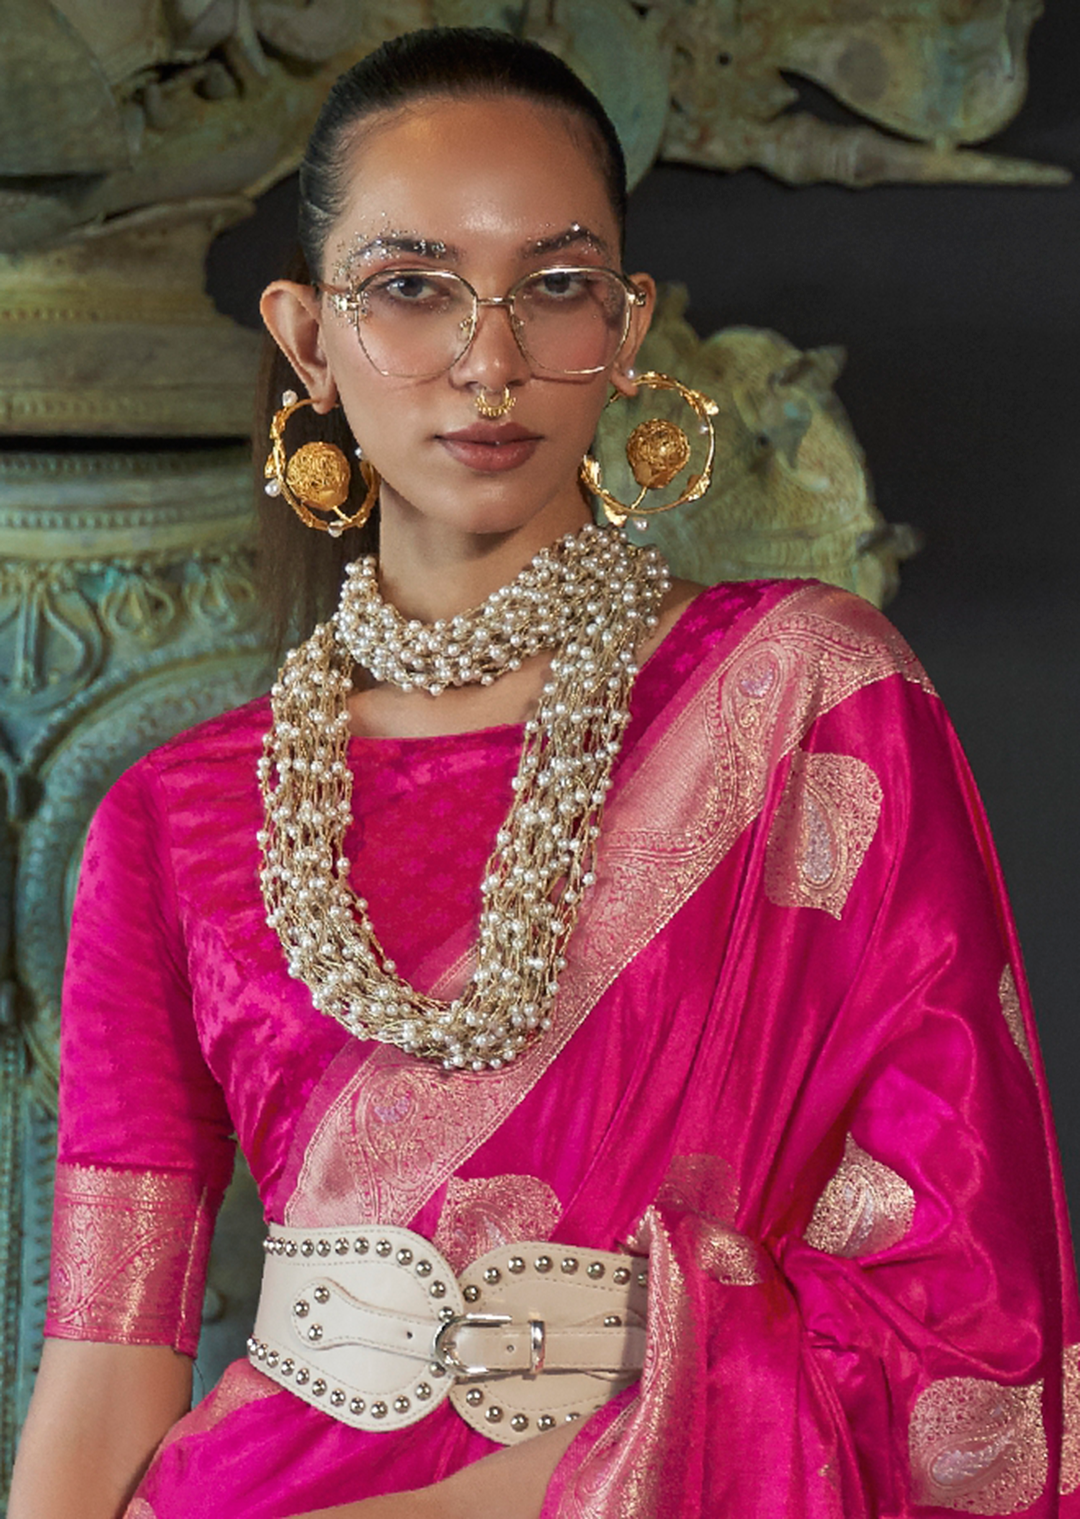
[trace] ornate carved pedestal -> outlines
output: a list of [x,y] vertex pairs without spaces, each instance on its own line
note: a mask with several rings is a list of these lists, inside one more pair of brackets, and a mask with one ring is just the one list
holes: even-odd
[[158,742],[265,689],[271,666],[260,637],[252,578],[251,474],[246,448],[202,443],[183,449],[140,448],[0,451],[0,785],[5,819],[0,852],[0,1258],[5,1366],[0,1422],[0,1467],[7,1471],[39,1354],[48,1258],[59,996],[70,903],[87,822],[106,789],[126,767]]

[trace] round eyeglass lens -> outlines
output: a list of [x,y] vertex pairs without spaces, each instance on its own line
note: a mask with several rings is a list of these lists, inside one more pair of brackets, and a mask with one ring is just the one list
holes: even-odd
[[524,352],[540,368],[555,373],[584,373],[602,371],[614,358],[626,334],[629,300],[625,285],[611,271],[589,268],[540,271],[515,286],[513,307],[516,326]]
[[467,348],[475,325],[474,299],[469,288],[457,275],[436,271],[388,271],[363,283],[352,307],[357,334],[368,357],[379,371],[391,377],[416,378],[436,375],[451,367]]

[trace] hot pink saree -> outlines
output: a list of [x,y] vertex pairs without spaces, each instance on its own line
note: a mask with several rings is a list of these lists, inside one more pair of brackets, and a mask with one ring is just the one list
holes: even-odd
[[[314,1009],[265,923],[257,882],[255,764],[269,711],[261,701],[175,740],[130,770],[102,805],[86,850],[67,975],[51,1335],[195,1348],[205,1249],[238,1134],[270,1220],[303,1226],[392,1222],[426,1234],[456,1266],[519,1237],[650,1252],[649,1345],[643,1380],[585,1423],[550,1483],[543,1519],[830,1518],[934,1513],[1080,1515],[1080,1321],[1063,1200],[1023,973],[990,840],[970,776],[941,706],[901,638],[864,602],[820,585],[766,583],[720,587],[698,598],[641,673],[602,832],[597,879],[572,941],[551,1032],[508,1070],[447,1075],[389,1048],[356,1042]],[[345,846],[383,942],[410,979],[445,996],[468,972],[482,869],[509,801],[521,733],[498,729],[439,739],[354,742],[354,832]],[[433,1482],[495,1448],[445,1405],[401,1433],[354,1432],[239,1362],[163,1443],[129,1511],[132,1519],[271,1519]]]

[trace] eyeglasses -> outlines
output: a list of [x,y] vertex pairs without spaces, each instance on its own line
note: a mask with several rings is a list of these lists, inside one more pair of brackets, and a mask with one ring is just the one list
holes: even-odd
[[379,373],[396,378],[432,378],[447,371],[466,354],[476,334],[481,306],[505,308],[519,349],[534,369],[560,375],[587,375],[602,372],[615,358],[627,335],[632,307],[645,305],[646,296],[625,275],[603,267],[577,266],[540,269],[517,281],[505,296],[484,298],[462,277],[450,271],[403,267],[375,273],[353,288],[320,285],[336,311],[350,318],[364,353]]

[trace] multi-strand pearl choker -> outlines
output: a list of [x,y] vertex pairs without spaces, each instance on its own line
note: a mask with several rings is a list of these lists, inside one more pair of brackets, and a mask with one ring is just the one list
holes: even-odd
[[[594,880],[592,866],[601,813],[626,724],[638,646],[653,628],[670,582],[666,565],[655,550],[632,547],[616,531],[589,526],[537,555],[514,581],[472,612],[430,626],[406,621],[379,596],[373,559],[351,565],[336,615],[290,655],[272,692],[273,720],[258,767],[267,820],[258,837],[265,862],[260,876],[269,922],[281,938],[291,973],[308,984],[314,1004],[362,1039],[378,1039],[449,1068],[499,1069],[550,1023],[550,1011],[583,892]],[[375,936],[365,900],[351,889],[343,842],[352,817],[346,704],[355,663],[401,688],[440,692],[448,686],[491,681],[536,653],[552,649],[551,673],[525,735],[512,803],[485,873],[475,971],[462,995],[445,1003],[416,990],[400,977]]]
[[489,686],[499,675],[519,668],[524,659],[566,643],[572,630],[605,610],[595,599],[596,585],[587,554],[571,553],[563,546],[540,554],[510,584],[496,591],[475,611],[428,625],[407,619],[381,597],[377,581],[377,561],[368,555],[346,567],[347,581],[335,622],[340,640],[357,664],[369,671],[376,681],[391,683],[406,691],[416,688],[436,695],[448,687],[477,683]]

